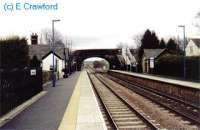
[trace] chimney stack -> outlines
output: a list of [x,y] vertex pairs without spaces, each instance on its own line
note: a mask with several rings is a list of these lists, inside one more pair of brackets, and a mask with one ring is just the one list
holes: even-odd
[[37,45],[38,43],[38,35],[36,33],[32,33],[31,36],[31,45]]

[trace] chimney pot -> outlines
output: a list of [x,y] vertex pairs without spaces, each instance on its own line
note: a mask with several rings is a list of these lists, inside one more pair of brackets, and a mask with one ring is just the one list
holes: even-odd
[[31,45],[37,45],[38,43],[38,37],[37,33],[32,33],[31,36]]

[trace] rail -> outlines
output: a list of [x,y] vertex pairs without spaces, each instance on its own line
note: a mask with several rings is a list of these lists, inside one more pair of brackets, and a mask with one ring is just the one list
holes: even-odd
[[[159,130],[160,128],[158,127],[143,115],[136,109],[131,106],[127,101],[122,98],[114,91],[109,87],[107,83],[97,76],[95,75],[96,78],[107,88],[121,101],[132,111],[144,122],[152,129],[155,130]],[[116,127],[118,126],[117,125],[112,118],[111,114],[109,112],[108,108],[106,108],[106,105],[103,103],[104,104],[107,112],[110,117],[109,116],[110,120],[111,122],[112,120],[114,127],[115,125],[115,129],[120,129]],[[92,82],[93,82],[90,76],[90,73],[89,76]],[[101,98],[100,98],[101,100],[101,102],[103,102]],[[94,83],[93,85],[95,86]],[[101,96],[97,96],[99,97]]]
[[150,89],[147,87],[142,86],[126,80],[124,79],[122,80],[116,77],[108,76],[107,76],[107,77],[116,82],[128,88],[141,95],[166,108],[171,110],[185,118],[191,121],[196,123],[196,124],[200,125],[199,107],[195,106],[192,105],[179,100],[180,99],[172,98],[170,97],[160,93],[157,93],[151,89]]

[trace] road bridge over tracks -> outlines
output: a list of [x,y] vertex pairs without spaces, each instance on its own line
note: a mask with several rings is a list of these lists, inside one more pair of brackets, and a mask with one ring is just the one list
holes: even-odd
[[82,64],[85,59],[93,57],[97,57],[102,58],[108,61],[110,65],[110,69],[119,69],[123,67],[124,65],[120,58],[121,53],[121,49],[86,49],[82,50],[75,50],[72,55],[74,61],[76,62],[77,66],[77,70],[79,70],[80,72]]

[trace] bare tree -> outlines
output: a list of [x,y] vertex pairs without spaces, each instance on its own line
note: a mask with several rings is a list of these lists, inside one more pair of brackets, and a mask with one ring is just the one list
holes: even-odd
[[119,42],[121,43],[117,44],[117,48],[122,49],[123,48],[127,48],[129,46],[125,43]]
[[143,35],[142,34],[138,34],[134,36],[133,39],[135,42],[137,48],[139,48],[140,47],[142,42],[141,42]]
[[[52,34],[52,30],[48,28],[44,29],[42,29],[40,35],[40,44],[52,44],[52,40],[53,42],[52,38],[53,38]],[[54,43],[57,45],[64,45],[63,38],[62,34],[58,31],[56,29],[54,32]]]
[[199,30],[200,32],[200,11],[199,11],[196,16],[197,17],[195,17],[197,21],[196,21],[195,25]]
[[196,17],[200,18],[200,12],[198,12],[196,16]]

